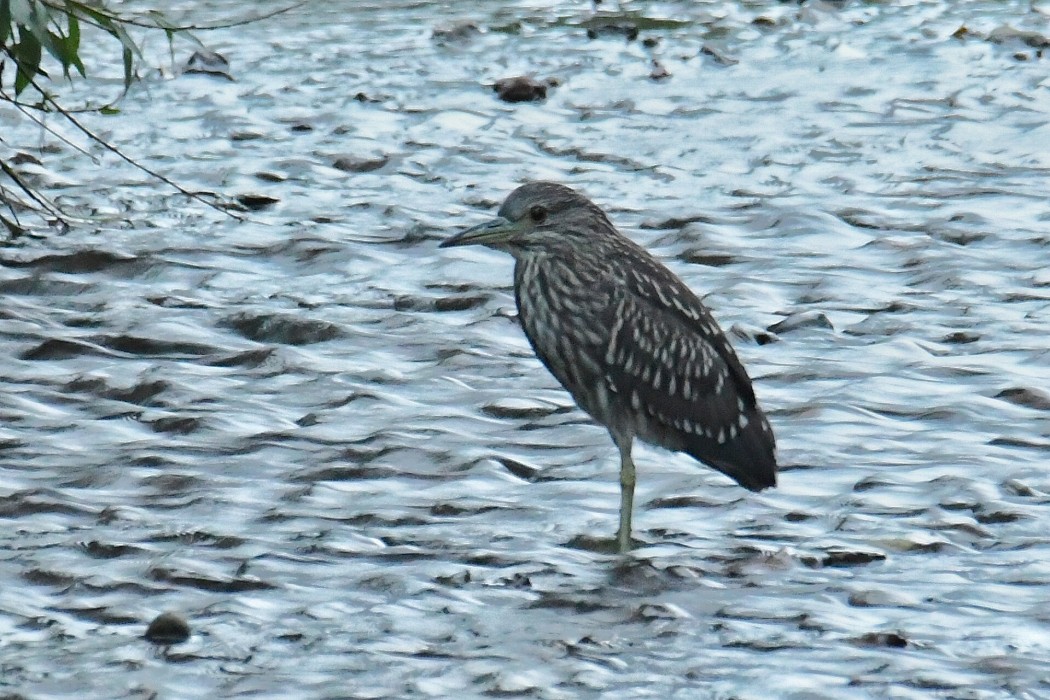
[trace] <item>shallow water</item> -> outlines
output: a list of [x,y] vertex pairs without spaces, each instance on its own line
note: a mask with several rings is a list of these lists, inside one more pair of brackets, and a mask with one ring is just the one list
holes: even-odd
[[[1024,3],[625,3],[596,18],[584,3],[479,3],[447,11],[417,2],[316,3],[271,21],[201,35],[208,47],[229,57],[232,80],[173,71],[162,41],[149,40],[146,72],[113,116],[83,118],[128,153],[192,189],[276,199],[241,224],[174,194],[96,148],[97,164],[2,111],[3,147],[35,153],[43,164],[22,166],[87,223],[0,248],[0,457],[0,692],[27,697],[443,697],[1050,698],[1050,351],[1050,245],[1047,57],[1002,27],[1048,33],[1047,10]],[[779,489],[751,495],[687,457],[638,447],[637,550],[625,558],[595,552],[593,541],[614,534],[618,502],[615,449],[535,360],[514,319],[510,259],[485,250],[437,250],[439,240],[486,217],[518,182],[535,177],[579,186],[705,297],[742,355],[777,433],[783,470]],[[543,103],[503,104],[487,88],[497,79],[524,73],[559,81]],[[149,621],[164,610],[182,615],[194,632],[186,643],[156,648],[141,638]],[[70,98],[120,86],[119,69],[95,66],[92,80],[69,89]],[[225,3],[182,3],[171,14],[204,22],[230,17]],[[610,31],[588,41],[587,26],[637,25],[635,42]],[[469,19],[480,31],[434,32]],[[649,80],[654,57],[672,76]],[[177,62],[193,49],[176,43]]]

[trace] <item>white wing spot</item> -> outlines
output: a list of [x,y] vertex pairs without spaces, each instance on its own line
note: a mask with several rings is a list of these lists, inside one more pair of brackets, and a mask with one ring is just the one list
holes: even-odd
[[672,302],[675,308],[681,312],[687,317],[696,321],[697,315],[694,310],[691,309],[682,304],[678,298],[679,297],[673,297]]
[[664,296],[663,291],[658,286],[654,286],[654,290],[656,293],[661,303],[665,308],[671,306],[671,302],[668,298]]

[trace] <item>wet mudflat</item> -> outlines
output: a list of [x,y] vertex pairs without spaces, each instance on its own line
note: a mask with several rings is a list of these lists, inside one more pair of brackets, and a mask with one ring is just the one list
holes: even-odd
[[[101,151],[96,164],[2,111],[3,147],[38,154],[41,165],[22,165],[89,224],[0,247],[0,694],[22,697],[407,697],[1034,698],[1050,696],[1050,247],[1047,13],[1025,2],[886,4],[842,3],[603,3],[483,3],[456,8],[409,2],[318,3],[273,21],[204,34],[207,47],[229,58],[228,76],[174,71],[161,42],[146,47],[158,69],[133,88],[117,116],[84,118],[124,150],[189,187],[239,197],[251,220],[242,224],[182,199]],[[752,495],[685,456],[638,448],[637,551],[618,558],[589,545],[617,528],[616,450],[535,360],[514,319],[510,259],[485,250],[437,250],[441,238],[484,219],[522,179],[549,178],[581,188],[705,297],[746,363],[780,440],[781,488]],[[167,611],[190,624],[190,639],[165,646],[144,640],[148,623]],[[546,86],[540,101],[502,102],[491,86],[523,74]],[[226,3],[177,3],[172,16],[200,21],[228,17]],[[150,639],[178,641],[179,625],[155,625]],[[119,92],[119,66],[92,79]]]

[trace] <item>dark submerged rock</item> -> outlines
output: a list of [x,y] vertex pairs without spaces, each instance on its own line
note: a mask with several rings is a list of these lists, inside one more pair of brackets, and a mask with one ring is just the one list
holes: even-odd
[[467,42],[481,35],[482,31],[478,25],[471,21],[464,21],[452,24],[436,27],[432,33],[432,38],[439,44],[462,43]]
[[191,630],[187,622],[174,613],[167,612],[159,615],[152,620],[145,631],[144,638],[153,644],[164,645],[178,644],[187,641],[191,634]]
[[623,37],[629,42],[638,38],[639,30],[637,26],[632,24],[621,24],[609,23],[590,27],[586,31],[588,39],[592,40],[604,37]]
[[374,171],[380,169],[390,160],[385,156],[366,157],[349,155],[336,158],[333,164],[334,168],[347,172],[361,173]]
[[831,322],[824,313],[813,310],[791,314],[786,318],[768,327],[767,330],[772,333],[778,334],[782,334],[796,330],[807,328],[821,328],[835,330]]
[[859,646],[874,647],[905,648],[908,644],[907,638],[900,634],[895,632],[872,632],[862,635],[852,641]]
[[513,103],[543,100],[547,97],[547,89],[553,85],[549,82],[542,82],[528,76],[517,76],[498,80],[492,87],[502,101]]
[[259,210],[267,208],[277,203],[279,199],[274,197],[258,194],[241,194],[235,199],[245,208],[251,210]]

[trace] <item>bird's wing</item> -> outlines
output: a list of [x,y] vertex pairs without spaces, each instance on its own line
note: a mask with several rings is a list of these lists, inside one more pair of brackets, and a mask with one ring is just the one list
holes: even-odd
[[636,263],[624,271],[609,309],[610,340],[605,357],[606,377],[612,391],[640,417],[635,429],[641,439],[688,453],[731,476],[747,488],[758,489],[775,484],[774,442],[771,429],[756,402],[749,377],[717,324],[696,296],[679,280],[653,260],[651,270]]
[[666,314],[659,314],[670,326],[675,327],[680,323],[685,325],[684,333],[690,332],[706,341],[711,350],[724,361],[724,367],[743,400],[749,405],[756,404],[750,378],[728,340],[707,308],[684,282],[654,260],[648,260],[649,266],[633,266],[625,275],[628,290],[637,300],[650,306],[652,311],[661,310]]

